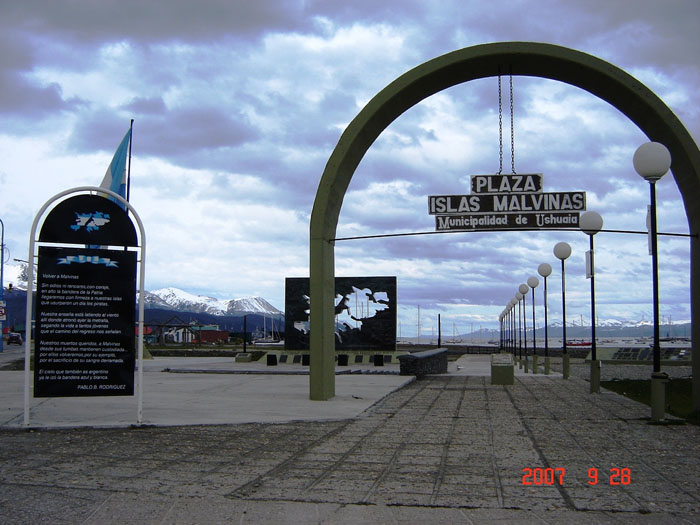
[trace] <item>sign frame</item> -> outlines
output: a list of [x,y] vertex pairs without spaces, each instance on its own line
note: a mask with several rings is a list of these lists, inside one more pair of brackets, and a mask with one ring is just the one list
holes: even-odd
[[586,210],[586,191],[552,192],[544,192],[544,174],[513,174],[507,175],[500,174],[488,175],[470,175],[471,194],[441,195],[428,195],[428,214],[435,216],[435,232],[462,232],[527,230],[567,228],[578,227],[579,214]]
[[[42,217],[47,218],[51,212],[47,213],[50,207],[59,207],[55,203],[73,194],[88,193],[101,198],[113,204],[108,197],[124,206],[122,212],[131,215],[130,221],[132,229],[136,225],[138,232],[137,244],[133,246],[123,246],[124,250],[138,252],[137,257],[138,299],[138,332],[136,336],[136,359],[138,363],[135,392],[137,404],[136,424],[141,424],[143,420],[142,408],[143,404],[143,339],[144,317],[144,294],[146,246],[146,235],[142,220],[131,204],[118,194],[108,189],[92,186],[82,186],[63,191],[50,198],[40,209],[33,221],[30,234],[28,256],[28,280],[26,308],[26,324],[27,328],[25,340],[24,407],[24,426],[28,427],[30,423],[31,346],[32,342],[33,294],[33,284],[35,277],[35,268],[33,263],[37,256],[36,251],[37,245],[47,243],[38,238],[37,231]],[[71,244],[70,236],[60,244]],[[48,244],[56,243],[52,240]]]

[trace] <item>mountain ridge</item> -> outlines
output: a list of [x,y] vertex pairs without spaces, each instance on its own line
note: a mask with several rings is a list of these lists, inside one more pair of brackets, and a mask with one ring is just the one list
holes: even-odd
[[[166,287],[157,290],[144,292],[144,303],[146,308],[194,313],[204,313],[217,316],[241,316],[247,314],[259,314],[265,316],[281,317],[285,314],[262,297],[249,297],[230,299],[219,299],[204,295],[197,295],[175,287]],[[26,291],[28,275],[26,262],[18,265],[4,264],[4,283],[5,287],[11,283],[14,289]]]
[[248,313],[254,313],[273,316],[281,316],[285,314],[261,297],[252,297],[233,299],[219,299],[204,295],[195,295],[175,287],[167,287],[161,289],[145,292],[144,303],[147,308],[169,309],[176,311],[199,313],[204,313],[212,315],[231,316],[242,315]]

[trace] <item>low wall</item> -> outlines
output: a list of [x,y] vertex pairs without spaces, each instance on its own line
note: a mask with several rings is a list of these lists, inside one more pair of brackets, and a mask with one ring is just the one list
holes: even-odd
[[409,354],[399,355],[398,358],[400,365],[400,375],[413,375],[419,378],[428,374],[440,374],[447,373],[448,353],[447,349],[443,348],[438,349],[422,351]]

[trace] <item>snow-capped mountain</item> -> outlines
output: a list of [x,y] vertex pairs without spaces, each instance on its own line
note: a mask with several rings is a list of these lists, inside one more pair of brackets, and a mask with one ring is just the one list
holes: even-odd
[[[653,326],[653,322],[646,319],[642,319],[638,321],[628,320],[598,318],[596,322],[596,327],[611,328],[628,328],[649,327]],[[567,321],[567,329],[570,327],[590,327],[590,319],[584,319],[580,322],[579,318],[574,317]],[[555,321],[548,324],[549,328],[561,328],[562,324],[561,321]],[[690,320],[673,320],[673,324],[686,324],[690,323]],[[670,324],[670,321],[666,318],[660,318],[660,325]]]
[[148,308],[157,308],[200,313],[206,313],[214,315],[239,315],[245,313],[256,313],[266,315],[279,316],[284,314],[264,299],[259,297],[244,298],[224,300],[202,295],[197,295],[172,287],[165,288],[145,293],[144,301]]
[[[255,297],[224,300],[201,295],[195,295],[174,287],[169,287],[150,292],[146,290],[144,298],[146,308],[152,308],[199,313],[205,313],[213,315],[238,315],[253,313],[268,316],[283,316],[284,314],[263,298]],[[16,264],[5,264],[3,270],[3,283],[6,288],[11,283],[16,290],[22,290],[26,291],[28,274],[26,263]]]

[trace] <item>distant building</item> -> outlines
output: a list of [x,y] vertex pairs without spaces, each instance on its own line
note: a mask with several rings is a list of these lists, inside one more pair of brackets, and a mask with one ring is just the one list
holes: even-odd
[[220,330],[218,325],[206,325],[202,326],[189,326],[192,332],[194,344],[218,344],[227,343],[229,340],[229,332],[226,330]]
[[[157,342],[157,338],[155,333],[153,327],[145,325],[143,332],[143,339],[146,344],[152,344]],[[135,335],[138,336],[139,332],[138,324],[135,328]]]
[[188,344],[194,342],[194,335],[192,331],[189,327],[173,327],[164,332],[163,335],[164,341],[167,343],[184,344]]

